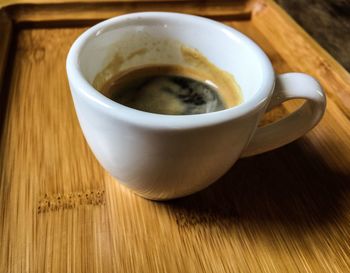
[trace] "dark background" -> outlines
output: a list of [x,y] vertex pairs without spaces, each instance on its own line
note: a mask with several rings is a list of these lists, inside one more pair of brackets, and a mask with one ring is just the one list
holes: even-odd
[[350,0],[276,0],[276,2],[284,8],[309,34],[339,62],[350,72]]

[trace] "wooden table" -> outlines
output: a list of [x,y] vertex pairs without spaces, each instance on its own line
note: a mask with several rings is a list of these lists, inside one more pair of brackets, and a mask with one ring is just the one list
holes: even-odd
[[[0,272],[175,272],[254,272],[278,273],[283,272],[350,273],[350,77],[347,71],[316,43],[271,0],[227,1],[171,1],[157,0],[160,2],[115,3],[67,4],[18,5],[6,8],[5,12],[0,12],[0,122],[1,126],[0,153]],[[65,72],[65,59],[72,42],[87,28],[98,21],[127,12],[156,9],[187,12],[216,19],[240,30],[255,40],[268,54],[277,72],[302,71],[318,78],[329,98],[325,116],[319,125],[299,140],[277,150],[257,156],[240,160],[224,177],[205,190],[185,198],[166,202],[153,202],[140,198],[116,182],[97,162],[83,138],[74,110]],[[294,103],[288,103],[267,115],[269,121],[282,117],[294,108]],[[45,4],[45,0],[31,0]]]

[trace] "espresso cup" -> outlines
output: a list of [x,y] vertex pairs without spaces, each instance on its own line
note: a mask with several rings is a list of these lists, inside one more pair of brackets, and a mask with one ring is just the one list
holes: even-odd
[[[228,171],[240,157],[251,156],[280,147],[293,141],[312,129],[320,120],[325,110],[326,98],[320,85],[313,77],[302,73],[290,73],[275,75],[272,65],[265,53],[250,39],[238,31],[223,24],[201,17],[176,13],[158,12],[145,12],[119,16],[100,23],[87,30],[72,45],[67,58],[67,72],[75,108],[83,134],[97,159],[104,168],[121,183],[143,197],[155,200],[171,199],[191,194],[207,187]],[[124,68],[147,64],[177,62],[176,51],[172,46],[174,40],[186,46],[197,50],[216,66],[234,76],[242,91],[243,102],[237,106],[225,110],[197,115],[165,115],[146,112],[127,107],[111,100],[95,89],[92,84],[97,74],[104,69],[116,52],[124,55],[133,50],[148,48],[151,53],[143,57],[132,58]],[[285,118],[261,128],[257,127],[261,118],[267,110],[290,99],[305,99],[305,104]],[[151,51],[157,45],[157,53]],[[163,42],[168,39],[169,43]]]

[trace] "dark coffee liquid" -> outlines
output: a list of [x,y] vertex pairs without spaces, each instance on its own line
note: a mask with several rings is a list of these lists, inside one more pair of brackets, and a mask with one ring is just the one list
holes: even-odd
[[107,82],[103,87],[102,92],[113,100],[126,106],[139,110],[153,113],[173,115],[186,115],[207,113],[226,109],[230,106],[221,95],[217,87],[202,74],[202,75],[195,71],[190,71],[189,69],[177,66],[148,66],[125,72]]

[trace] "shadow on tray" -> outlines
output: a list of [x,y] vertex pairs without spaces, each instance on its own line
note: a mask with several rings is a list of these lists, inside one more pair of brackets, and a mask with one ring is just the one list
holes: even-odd
[[350,181],[350,178],[332,171],[313,150],[300,141],[298,141],[277,150],[253,157],[239,160],[235,165],[225,176],[208,188],[196,194],[164,203],[173,212],[180,227],[199,225],[216,225],[222,228],[243,223],[248,224],[268,227],[274,224],[282,225],[286,228],[298,228],[305,229],[312,226],[326,224],[336,220],[342,213],[342,202],[350,188],[350,184],[345,181]]

